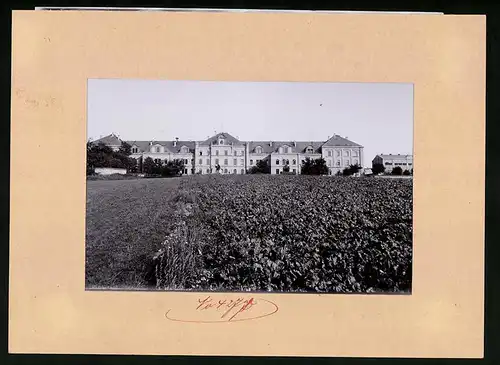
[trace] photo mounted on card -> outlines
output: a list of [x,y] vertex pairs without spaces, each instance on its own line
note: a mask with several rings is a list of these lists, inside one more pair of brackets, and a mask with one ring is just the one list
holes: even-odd
[[[483,357],[485,50],[485,17],[437,14],[339,13],[243,11],[112,11],[108,9],[51,11],[47,10],[13,12],[11,256],[9,351],[21,353],[399,357]],[[57,161],[57,165],[32,164],[33,149],[41,161]]]

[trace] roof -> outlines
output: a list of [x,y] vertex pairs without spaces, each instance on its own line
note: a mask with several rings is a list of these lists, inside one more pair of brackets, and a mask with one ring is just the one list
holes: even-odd
[[[310,145],[313,149],[313,153],[321,153],[321,147],[363,147],[341,136],[335,135],[326,141],[250,141],[248,142],[239,140],[230,134],[225,132],[220,132],[200,143],[200,146],[208,146],[214,143],[220,137],[224,138],[227,143],[240,146],[248,143],[249,151],[254,153],[257,146],[262,146],[262,154],[270,154],[279,151],[279,147],[286,145],[291,148],[291,153],[304,153]],[[126,141],[129,145],[138,147],[141,152],[149,151],[150,143],[158,145],[164,146],[167,152],[175,153],[179,153],[183,145],[187,146],[191,152],[195,149],[196,142],[192,141],[172,141]],[[115,135],[112,134],[95,141],[94,143],[102,142],[110,146],[120,145],[122,141]],[[385,155],[379,155],[383,158],[389,158]]]
[[220,132],[204,141],[199,144],[202,145],[209,145],[214,144],[212,143],[220,138],[224,138],[229,144],[239,145],[242,145],[243,143],[233,136],[228,133],[224,132]]
[[325,147],[335,147],[339,146],[354,147],[362,147],[362,146],[345,138],[335,134],[322,145]]
[[97,144],[100,143],[104,143],[105,145],[112,146],[120,146],[122,141],[114,134],[113,133],[109,135],[101,138],[97,140],[92,142],[93,143]]
[[320,148],[324,142],[318,142],[310,141],[312,142],[292,141],[252,141],[248,142],[249,146],[249,151],[254,152],[256,147],[261,146],[263,153],[269,154],[274,152],[278,152],[280,146],[285,146],[285,145],[291,148],[292,153],[300,153],[304,152],[307,147],[312,146],[314,153],[320,153]]
[[164,146],[167,152],[179,153],[183,146],[189,147],[190,151],[194,150],[195,146],[195,142],[191,141],[126,141],[131,147],[135,146],[139,148],[141,152],[149,150],[150,142],[153,145],[159,145]]

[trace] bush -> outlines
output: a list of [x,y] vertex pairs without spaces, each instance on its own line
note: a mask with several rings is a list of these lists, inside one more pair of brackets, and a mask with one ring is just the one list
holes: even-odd
[[392,175],[396,175],[398,176],[402,175],[403,172],[401,167],[400,166],[396,166],[392,171]]
[[411,172],[409,170],[405,170],[403,173],[403,175],[407,176],[411,175]]

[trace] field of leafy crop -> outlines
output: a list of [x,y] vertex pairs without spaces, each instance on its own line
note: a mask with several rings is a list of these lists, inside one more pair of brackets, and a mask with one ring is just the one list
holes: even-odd
[[368,292],[409,292],[411,288],[412,266],[412,179],[346,178],[342,177],[245,175],[235,176],[216,176],[210,175],[181,179],[171,207],[175,212],[169,221],[170,229],[154,259],[154,275],[157,289],[323,292],[345,293]]

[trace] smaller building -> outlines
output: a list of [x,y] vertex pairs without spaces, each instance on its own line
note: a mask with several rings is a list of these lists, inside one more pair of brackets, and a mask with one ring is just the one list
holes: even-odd
[[389,154],[382,154],[376,155],[372,162],[372,167],[378,164],[382,164],[385,168],[385,173],[391,173],[394,168],[398,166],[402,169],[403,173],[406,169],[411,172],[413,168],[413,155]]

